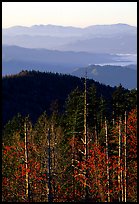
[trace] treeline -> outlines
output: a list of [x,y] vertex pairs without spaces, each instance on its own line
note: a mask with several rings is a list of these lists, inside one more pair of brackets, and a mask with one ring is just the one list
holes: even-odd
[[[2,82],[2,121],[4,125],[16,115],[20,113],[24,116],[29,114],[31,119],[34,124],[40,115],[46,110],[48,115],[52,113],[50,104],[56,100],[58,100],[59,108],[59,112],[64,112],[64,107],[65,101],[71,91],[78,87],[80,91],[84,91],[84,78],[80,78],[68,75],[49,73],[45,73],[33,71],[23,71],[19,73],[20,74],[3,77]],[[88,88],[93,84],[95,85],[97,92],[97,96],[103,96],[106,100],[111,102],[112,97],[112,93],[116,90],[116,87],[112,88],[112,87],[101,84],[92,80],[88,80]],[[127,91],[129,90],[124,90]]]
[[[99,93],[95,83],[89,80],[82,79],[82,87],[77,86],[68,96],[65,101],[63,111],[59,112],[59,104],[57,100],[52,102],[49,115],[45,110],[37,119],[33,124],[31,117],[20,113],[16,115],[10,120],[6,124],[3,129],[2,134],[2,201],[21,202],[58,202],[81,201],[104,202],[128,201],[130,202],[137,201],[137,106],[137,90],[128,91],[121,86],[115,87],[115,91],[108,97]],[[105,86],[104,91],[109,90]]]

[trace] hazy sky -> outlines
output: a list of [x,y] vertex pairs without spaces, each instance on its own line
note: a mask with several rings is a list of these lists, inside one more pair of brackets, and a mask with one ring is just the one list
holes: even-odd
[[2,2],[2,28],[5,28],[17,25],[28,26],[41,24],[45,24],[61,25],[68,26],[85,27],[91,25],[102,24],[106,24],[125,23],[131,25],[137,26],[137,2]]

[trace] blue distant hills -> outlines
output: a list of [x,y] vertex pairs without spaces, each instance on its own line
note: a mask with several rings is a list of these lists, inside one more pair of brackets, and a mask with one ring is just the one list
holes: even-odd
[[[137,81],[136,77],[137,73],[137,64],[136,60],[137,48],[137,27],[124,24],[114,24],[110,25],[94,25],[84,28],[49,25],[35,25],[30,27],[16,26],[10,28],[2,29],[2,76],[16,74],[24,70],[33,70],[46,71],[71,74],[79,77],[83,76],[83,70],[87,67],[89,67],[88,77],[100,82],[108,84],[112,86],[116,85],[120,83],[127,88],[136,88]],[[134,61],[130,60],[133,55]],[[103,64],[110,66],[99,66]],[[118,67],[115,66],[117,63]]]
[[122,24],[118,24],[106,25],[93,25],[88,27],[82,28],[51,25],[36,25],[29,27],[19,26],[15,26],[10,28],[2,29],[2,43],[9,45],[15,45],[28,48],[43,48],[52,50],[71,51],[82,51],[100,53],[132,53],[132,54],[137,52],[137,29],[135,26],[131,26],[126,24]]

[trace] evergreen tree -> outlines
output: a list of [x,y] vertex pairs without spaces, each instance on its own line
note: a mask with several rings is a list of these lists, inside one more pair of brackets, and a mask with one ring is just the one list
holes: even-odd
[[17,114],[17,116],[14,116],[12,120],[8,121],[8,123],[4,126],[2,134],[2,142],[6,145],[11,145],[15,143],[17,141],[23,140],[24,136],[24,118],[20,115],[22,114]]
[[127,99],[125,94],[126,92],[126,90],[122,87],[121,83],[119,86],[117,86],[115,91],[113,92],[112,97],[113,101],[113,105],[114,115],[118,117],[124,115],[124,111],[126,110],[127,103]]

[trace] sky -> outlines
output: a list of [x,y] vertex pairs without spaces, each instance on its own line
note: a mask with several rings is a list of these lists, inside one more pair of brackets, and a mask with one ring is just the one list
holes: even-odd
[[67,26],[82,27],[86,27],[92,25],[99,25],[110,24],[123,23],[135,26],[137,26],[137,2],[2,2],[2,28],[6,28],[19,25],[22,26],[28,26],[44,24],[45,25],[49,24]]

